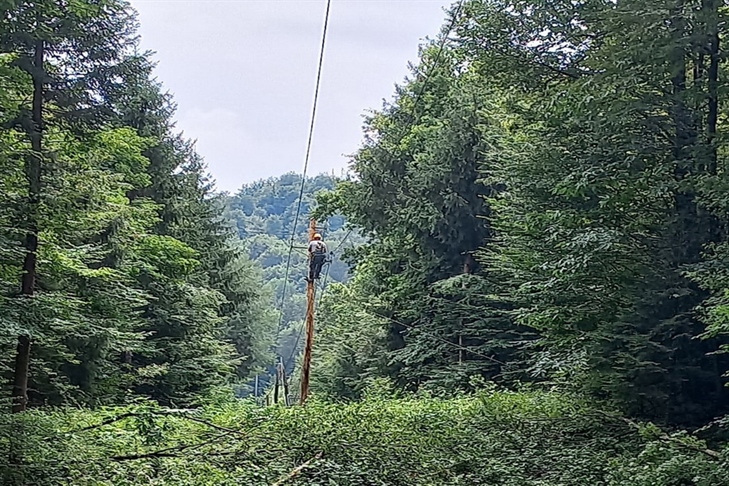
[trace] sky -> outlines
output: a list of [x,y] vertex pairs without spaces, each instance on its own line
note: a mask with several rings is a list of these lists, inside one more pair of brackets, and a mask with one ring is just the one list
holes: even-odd
[[[154,58],[158,63],[155,75],[173,95],[178,107],[176,118],[178,131],[197,141],[197,150],[204,158],[219,190],[235,192],[242,184],[292,171],[301,172],[303,168],[313,100],[326,0],[130,0],[139,15],[142,49],[156,51]],[[333,0],[331,10],[314,137],[308,175],[330,172],[340,175],[347,165],[347,155],[354,153],[361,143],[363,118],[368,110],[381,108],[384,99],[391,100],[396,82],[401,83],[408,73],[407,63],[417,61],[418,45],[427,38],[435,38],[445,20],[450,0]]]

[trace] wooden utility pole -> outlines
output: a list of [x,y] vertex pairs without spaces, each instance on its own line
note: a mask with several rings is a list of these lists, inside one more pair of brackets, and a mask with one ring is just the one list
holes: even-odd
[[286,406],[290,406],[289,399],[289,389],[285,366],[282,360],[281,360],[278,365],[279,382],[283,385],[284,403]]
[[280,368],[277,364],[276,369],[275,383],[274,394],[274,404],[278,404],[279,399],[280,377]]
[[[463,364],[465,356],[465,351],[463,339],[463,333],[464,327],[463,322],[464,320],[462,316],[459,320],[459,332],[458,336],[459,354],[459,360],[458,358],[459,366]],[[466,253],[464,263],[463,270],[463,274],[472,274],[475,268],[476,263],[471,253]],[[465,283],[461,280],[461,288],[465,290]],[[466,297],[466,303],[468,303],[468,299]]]
[[[306,322],[306,330],[307,334],[302,367],[301,390],[300,404],[303,405],[308,397],[309,391],[310,372],[314,330],[315,294],[315,286],[313,278],[309,278],[307,284],[307,299]],[[309,241],[312,241],[316,232],[316,221],[312,218],[309,228]]]

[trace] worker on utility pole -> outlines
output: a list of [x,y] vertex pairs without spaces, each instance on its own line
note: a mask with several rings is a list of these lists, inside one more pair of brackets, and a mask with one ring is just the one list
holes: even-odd
[[311,282],[320,278],[320,274],[327,257],[327,248],[325,243],[323,242],[320,233],[315,233],[308,246],[309,260],[309,273],[307,281]]

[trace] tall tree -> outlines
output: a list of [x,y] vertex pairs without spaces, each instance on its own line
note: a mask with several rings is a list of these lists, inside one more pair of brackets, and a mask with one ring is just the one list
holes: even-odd
[[[485,199],[500,188],[483,181],[479,170],[491,167],[482,139],[480,129],[484,90],[454,49],[432,45],[423,50],[421,64],[425,72],[399,88],[395,100],[367,120],[365,144],[352,158],[351,169],[357,179],[340,184],[336,192],[320,198],[324,208],[342,213],[352,223],[360,226],[372,241],[353,253],[356,271],[366,282],[366,291],[378,296],[379,312],[392,319],[389,328],[391,359],[390,373],[404,386],[417,387],[428,381],[448,382],[450,387],[468,387],[469,374],[501,375],[501,363],[515,358],[511,351],[487,340],[505,338],[513,329],[502,305],[491,300],[484,293],[489,284],[484,278],[488,272],[474,258],[475,252],[490,239],[490,208]],[[460,362],[477,361],[460,368],[456,374],[445,371]],[[496,349],[499,356],[484,360],[482,351],[492,354]],[[468,307],[471,299],[479,301],[484,307]],[[460,355],[458,348],[474,351]],[[512,344],[516,342],[517,334],[512,334]]]
[[127,2],[114,0],[64,2],[5,2],[0,28],[0,78],[3,83],[0,135],[5,143],[0,161],[6,169],[0,179],[9,207],[1,213],[0,277],[2,284],[3,348],[14,335],[16,356],[11,364],[3,352],[2,363],[15,369],[8,377],[14,384],[14,411],[23,411],[29,402],[60,404],[70,399],[92,403],[117,403],[130,394],[142,394],[162,400],[189,403],[213,387],[246,378],[265,356],[269,333],[255,331],[262,325],[255,320],[266,314],[259,274],[235,243],[192,144],[173,133],[171,99],[153,79],[149,55],[137,51],[136,22]]
[[124,2],[76,2],[70,3],[49,1],[31,2],[14,1],[3,4],[0,43],[2,51],[11,55],[18,69],[27,74],[29,103],[14,121],[15,127],[26,135],[27,147],[23,149],[26,183],[26,199],[21,212],[19,225],[25,232],[23,245],[24,251],[19,296],[25,309],[20,313],[23,331],[19,333],[15,363],[13,394],[14,399],[13,410],[19,412],[27,407],[28,372],[31,353],[32,335],[31,328],[37,327],[34,296],[38,286],[38,255],[40,238],[43,233],[43,215],[48,195],[44,177],[53,167],[53,149],[48,138],[65,130],[83,130],[91,124],[97,123],[107,107],[97,101],[99,97],[98,83],[112,82],[105,72],[118,63],[130,40],[124,37],[131,22]]
[[[459,31],[459,42],[487,79],[500,83],[506,96],[491,114],[494,121],[485,135],[493,141],[497,170],[487,176],[508,189],[494,200],[499,249],[487,252],[484,260],[501,269],[519,311],[519,321],[543,333],[544,357],[551,356],[552,375],[568,362],[573,383],[603,398],[612,399],[631,413],[668,421],[699,420],[721,412],[725,394],[718,370],[726,368],[726,360],[712,354],[720,342],[696,339],[704,330],[695,310],[708,296],[684,273],[703,260],[703,252],[722,237],[716,214],[710,214],[701,185],[714,178],[715,110],[717,64],[706,60],[717,55],[715,33],[718,11],[710,2],[508,2],[469,2],[469,19]],[[494,76],[493,65],[508,65],[514,59],[522,60],[522,67]]]
[[191,143],[173,132],[174,105],[151,75],[152,65],[143,56],[135,61],[139,68],[135,76],[129,77],[124,89],[114,94],[117,98],[118,122],[135,128],[140,135],[154,138],[154,143],[144,152],[150,162],[147,172],[152,184],[128,194],[132,200],[150,199],[157,204],[159,218],[155,225],[156,241],[141,253],[155,255],[155,261],[137,276],[139,284],[152,298],[143,313],[144,322],[140,330],[147,336],[143,346],[130,354],[131,365],[138,370],[141,380],[135,390],[168,403],[190,403],[210,389],[236,380],[246,381],[255,369],[270,359],[267,349],[273,334],[267,327],[272,321],[261,285],[261,275],[242,251],[222,214],[223,202],[213,194],[212,185],[205,173],[205,166]]

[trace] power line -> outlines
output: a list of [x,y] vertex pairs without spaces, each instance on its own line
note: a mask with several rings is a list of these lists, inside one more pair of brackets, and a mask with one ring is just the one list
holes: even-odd
[[418,121],[417,114],[417,108],[430,79],[431,74],[434,73],[439,63],[445,48],[445,44],[457,21],[460,16],[464,3],[464,0],[460,0],[453,15],[450,23],[440,42],[436,56],[432,65],[428,72],[427,72],[422,86],[416,97],[413,109],[413,115],[415,119],[413,124]]
[[[433,63],[430,68],[425,74],[425,78],[423,84],[416,97],[413,108],[413,117],[415,118],[412,124],[414,126],[418,119],[417,109],[423,94],[427,86],[431,76],[437,68],[445,48],[445,44],[460,15],[465,0],[461,0],[455,10],[450,23],[439,44],[437,53]],[[303,326],[299,331],[293,348],[289,357],[286,362],[286,368],[290,365],[291,361],[296,353],[298,344],[303,333]],[[337,252],[349,237],[355,229],[351,228],[333,252]],[[319,298],[319,303],[321,303],[326,287],[325,285]],[[485,355],[480,356],[490,360],[498,362],[499,361]],[[447,343],[458,347],[462,347],[441,338],[439,338]],[[480,354],[464,348],[473,354],[478,355]],[[328,265],[325,280],[328,277],[329,267]],[[386,319],[395,320],[384,316],[378,316]],[[409,326],[403,323],[398,323],[405,327]],[[302,192],[303,190],[303,180],[302,182]],[[281,327],[281,321],[278,326]]]
[[331,4],[331,0],[328,0],[325,15],[317,74],[313,104],[303,171],[301,184],[295,216],[292,229],[282,292],[278,329],[279,333],[283,324],[284,306],[287,287],[291,264],[291,260],[296,232],[302,204],[307,172],[309,164],[318,103],[327,34],[330,15]]
[[344,237],[340,242],[339,245],[331,252],[336,254],[337,252],[343,245],[349,237],[350,237],[354,230],[354,228],[352,228],[346,233]]
[[[331,0],[328,0],[327,5],[317,79],[312,117],[305,161],[304,172],[291,238],[282,296],[281,312],[279,322],[279,332],[281,328],[283,316],[283,303],[285,295],[296,228],[302,203],[306,171],[309,161],[320,81],[323,62],[324,50]],[[413,108],[413,127],[418,120],[418,106],[427,87],[431,76],[436,70],[444,51],[446,42],[458,19],[463,8],[464,0],[460,0],[452,17],[451,21],[438,46],[438,50],[433,63],[427,72],[421,88],[416,96]],[[435,335],[431,336],[452,346],[463,349],[473,354],[500,364],[504,364],[492,357],[479,353]],[[303,331],[303,326],[299,331],[290,355],[286,362],[285,369],[289,366],[297,350]],[[388,317],[370,312],[375,316],[390,320],[409,329],[415,329],[415,326],[409,325]],[[324,294],[331,264],[327,268],[321,294],[318,299],[320,304]],[[354,230],[350,229],[333,252],[338,251]]]
[[289,356],[285,362],[284,369],[287,369],[290,365],[294,358],[297,353],[297,349],[304,331],[305,326],[303,324],[299,330],[293,346],[289,355]]
[[331,4],[331,0],[328,0],[327,3],[323,31],[315,90],[306,152],[302,180],[297,207],[294,220],[294,225],[291,238],[292,244],[295,236],[296,228],[300,214],[305,184],[307,170],[309,164],[314,131],[316,114],[318,103],[325,51],[325,47],[329,21]]
[[417,326],[405,323],[390,317],[380,314],[369,309],[366,309],[367,312],[376,317],[388,320],[411,330],[415,330],[416,329],[422,333],[456,348],[464,350],[472,354],[501,365],[505,365],[505,363],[492,357],[479,352],[474,351],[468,347],[463,346],[436,335],[423,330]]
[[[315,93],[314,103],[304,168],[304,175],[302,181],[297,209],[294,221],[294,227],[292,231],[289,254],[285,275],[283,292],[282,293],[282,303],[285,297],[286,287],[290,266],[290,258],[302,201],[305,181],[305,176],[309,161],[319,89],[323,64],[324,50],[331,4],[331,0],[328,0],[326,10],[324,28]],[[431,67],[426,74],[424,82],[416,97],[413,109],[413,114],[417,122],[417,109],[423,94],[428,84],[431,75],[437,68],[445,48],[445,44],[459,17],[464,4],[464,0],[460,0],[453,15],[450,23],[439,44],[437,54]],[[345,237],[334,251],[337,252],[353,231],[351,228]],[[282,313],[279,322],[279,329],[281,328],[282,318]]]
[[[407,324],[391,317],[375,312],[370,309],[368,309],[366,304],[362,303],[366,312],[375,317],[387,320],[410,330],[416,330],[427,336],[442,342],[454,348],[465,351],[473,355],[478,356],[487,360],[503,366],[505,363],[493,357],[474,350],[472,348],[455,343],[437,335],[429,332],[417,326],[411,324]],[[289,357],[286,362],[286,367],[288,367],[296,353],[296,349],[301,338],[303,327],[302,327],[297,336],[296,342]],[[320,303],[323,296],[323,290],[319,300]]]
[[315,312],[318,313],[319,305],[321,304],[322,300],[327,288],[327,281],[329,277],[329,272],[331,268],[332,262],[330,261],[327,265],[325,274],[321,286],[320,284],[321,291],[316,307]]
[[[279,306],[279,317],[277,334],[280,334],[282,328],[287,287],[290,273],[292,256],[294,248],[294,242],[296,235],[298,222],[300,215],[304,192],[313,139],[321,81],[326,43],[331,7],[331,0],[328,0],[326,7],[318,65],[314,96],[310,121],[308,137],[301,183],[295,216],[292,226],[281,298]],[[299,335],[295,346],[298,346]]]

